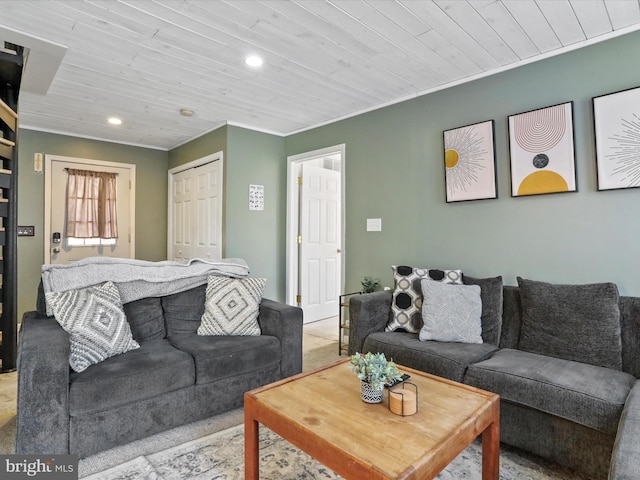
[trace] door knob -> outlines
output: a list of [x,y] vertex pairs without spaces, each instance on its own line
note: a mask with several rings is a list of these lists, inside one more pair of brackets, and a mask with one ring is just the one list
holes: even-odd
[[337,250],[337,253],[341,253],[341,249],[339,247]]
[[52,253],[57,254],[60,252],[60,248],[56,247],[52,249]]

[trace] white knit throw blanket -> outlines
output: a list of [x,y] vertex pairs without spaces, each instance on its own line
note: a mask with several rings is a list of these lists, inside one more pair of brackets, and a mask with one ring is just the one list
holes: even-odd
[[[132,259],[109,257],[90,257],[65,265],[48,264],[42,266],[42,279],[44,292],[65,291],[89,287],[102,284],[110,280],[117,286],[123,304],[145,297],[158,297],[181,292],[206,283],[209,276],[215,275],[240,278],[249,276],[249,267],[243,259],[234,258],[215,260],[193,259],[187,262],[169,261],[154,262]],[[52,315],[48,303],[47,305],[47,315]]]

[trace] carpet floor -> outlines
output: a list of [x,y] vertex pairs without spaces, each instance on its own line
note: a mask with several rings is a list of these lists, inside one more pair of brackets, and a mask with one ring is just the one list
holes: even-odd
[[[244,462],[243,425],[239,425],[151,454],[137,457],[113,468],[81,478],[85,480],[210,480],[214,479],[237,480],[244,479]],[[260,426],[260,478],[271,480],[334,479],[342,478],[265,427]],[[578,478],[572,471],[503,448],[500,461],[500,480],[574,480]],[[437,478],[442,479],[480,479],[482,466],[481,443],[477,440],[461,453]]]

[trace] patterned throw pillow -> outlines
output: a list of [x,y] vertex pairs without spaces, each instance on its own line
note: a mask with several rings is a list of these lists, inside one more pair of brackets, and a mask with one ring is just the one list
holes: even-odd
[[209,276],[206,292],[205,309],[201,319],[201,323],[197,331],[197,335],[231,335],[256,336],[262,334],[258,322],[259,306],[266,283],[266,278],[232,278],[217,276]]
[[449,285],[426,279],[422,279],[421,283],[423,298],[422,314],[424,323],[419,334],[419,340],[424,341],[428,340],[479,344],[483,343],[481,316],[482,312],[481,289],[479,285]]
[[392,266],[395,283],[392,305],[392,316],[385,331],[394,331],[398,329],[403,329],[411,333],[418,333],[422,326],[422,295],[420,281],[424,278],[451,284],[462,284],[462,270],[448,270],[417,268],[406,266]]
[[111,357],[140,347],[138,343],[134,340],[122,306],[119,291],[112,281],[102,285],[83,289],[60,292],[49,292],[45,294],[46,301],[53,312],[56,319],[63,329],[70,334],[70,367],[77,372],[81,372],[90,366]]

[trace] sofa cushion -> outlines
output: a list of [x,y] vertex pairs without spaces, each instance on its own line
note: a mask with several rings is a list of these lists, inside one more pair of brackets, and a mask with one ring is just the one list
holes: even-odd
[[466,285],[476,285],[480,286],[481,292],[482,312],[481,316],[482,330],[482,338],[484,343],[489,343],[496,346],[499,346],[502,329],[503,309],[503,282],[501,276],[486,278],[476,278],[464,275],[463,282]]
[[399,365],[419,370],[456,381],[461,382],[467,368],[470,363],[481,361],[498,349],[494,346],[489,344],[465,344],[449,342],[420,341],[417,334],[399,331],[395,332],[378,332],[370,334],[364,341],[363,352],[384,353],[387,358],[391,359]]
[[151,398],[192,385],[195,381],[195,368],[192,356],[175,348],[165,339],[155,339],[144,342],[139,348],[111,358],[90,367],[81,373],[72,373],[70,378],[69,407],[72,416],[95,412]]
[[618,288],[612,283],[580,285],[557,285],[518,278],[522,308],[522,325],[518,349],[540,354],[620,370],[622,365],[622,354]]
[[493,354],[489,359],[470,365],[464,378],[464,383],[499,394],[503,400],[542,411],[594,429],[609,435],[615,435],[619,419],[627,397],[636,379],[627,373],[577,362],[510,349],[503,349]]
[[71,349],[69,361],[71,368],[77,372],[82,372],[90,366],[111,357],[139,347],[138,343],[134,340],[121,303],[118,288],[111,282],[107,282],[102,285],[82,289],[59,292],[49,292],[45,294],[47,303],[53,312],[56,320],[70,336],[70,345]]
[[422,294],[420,281],[425,278],[445,283],[462,284],[462,272],[458,270],[446,270],[422,268],[416,268],[408,266],[392,266],[395,285],[392,302],[391,311],[392,315],[385,331],[394,331],[400,329],[413,333],[418,333],[422,326]]
[[421,281],[423,298],[422,311],[423,325],[419,333],[419,340],[424,341],[430,340],[450,342],[473,343],[482,343],[481,328],[481,312],[482,308],[480,292],[480,287],[476,285],[449,285],[427,279]]
[[139,343],[149,340],[167,337],[163,312],[160,298],[156,297],[149,297],[126,303],[123,305],[124,311],[132,332],[133,338]]
[[162,297],[161,301],[165,317],[167,336],[190,333],[195,334],[201,322],[201,318],[205,310],[206,284],[182,292]]
[[195,360],[196,384],[208,384],[219,380],[252,372],[279,365],[281,360],[281,349],[280,342],[277,337],[267,335],[253,336],[203,336],[184,334],[169,337],[169,341],[179,350],[190,353]]
[[202,316],[201,323],[197,331],[197,335],[260,335],[261,331],[258,323],[259,307],[266,281],[264,278],[231,278],[216,276],[209,276],[206,291],[205,310]]

